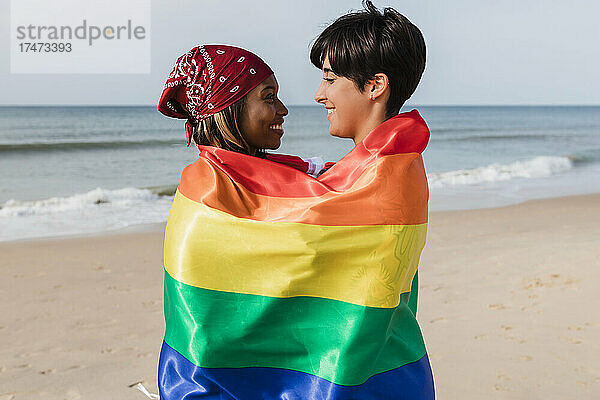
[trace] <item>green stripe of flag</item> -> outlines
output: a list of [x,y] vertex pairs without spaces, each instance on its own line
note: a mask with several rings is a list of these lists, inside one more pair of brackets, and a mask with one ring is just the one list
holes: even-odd
[[397,308],[372,308],[324,298],[308,297],[277,298],[209,290],[182,284],[165,272],[165,315],[167,328],[165,342],[198,366],[208,368],[272,367],[299,371],[315,375],[341,385],[360,385],[370,377],[420,359],[426,351],[416,319],[408,304],[410,293],[404,293]]

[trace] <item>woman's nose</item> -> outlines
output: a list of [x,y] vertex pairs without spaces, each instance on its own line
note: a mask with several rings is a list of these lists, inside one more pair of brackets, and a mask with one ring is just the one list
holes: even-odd
[[285,116],[288,114],[288,110],[284,104],[280,99],[278,102],[278,105],[277,114],[284,116]]
[[318,103],[324,103],[326,99],[325,93],[324,82],[322,81],[317,90],[314,96],[314,100]]

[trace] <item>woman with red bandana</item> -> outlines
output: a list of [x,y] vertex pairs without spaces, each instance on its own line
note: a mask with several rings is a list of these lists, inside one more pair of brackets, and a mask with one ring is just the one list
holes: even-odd
[[169,117],[187,119],[185,129],[189,146],[192,140],[198,145],[213,146],[254,156],[261,156],[264,149],[277,149],[280,145],[284,131],[282,126],[288,111],[278,97],[278,83],[272,71],[266,63],[253,53],[237,47],[218,45],[206,45],[196,47],[180,57],[168,78],[158,108],[160,112]]

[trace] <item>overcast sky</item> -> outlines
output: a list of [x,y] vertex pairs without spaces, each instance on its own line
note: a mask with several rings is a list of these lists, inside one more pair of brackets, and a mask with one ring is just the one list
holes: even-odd
[[[426,105],[467,104],[600,104],[600,2],[593,0],[450,0],[373,1],[378,7],[392,6],[404,14],[422,29],[428,48],[427,68],[419,88],[409,103]],[[10,17],[10,0],[0,0],[0,104],[115,104],[155,105],[159,97],[165,80],[178,56],[192,47],[202,43],[220,43],[237,45],[256,52],[273,68],[281,85],[281,97],[288,105],[313,104],[313,94],[319,83],[320,72],[310,64],[308,57],[310,43],[328,23],[349,10],[361,7],[359,0],[309,0],[295,1],[273,0],[230,0],[224,1],[186,0],[152,1],[151,74],[130,75],[48,74],[10,74],[9,51]]]

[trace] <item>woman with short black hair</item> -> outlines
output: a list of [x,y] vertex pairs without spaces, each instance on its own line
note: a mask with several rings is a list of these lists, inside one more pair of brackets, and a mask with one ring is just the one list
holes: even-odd
[[[429,135],[425,124],[416,110],[398,115],[399,110],[416,89],[425,68],[426,48],[421,31],[404,16],[392,8],[385,8],[382,13],[369,1],[364,1],[364,10],[342,16],[326,28],[315,41],[310,52],[311,62],[323,72],[323,78],[315,95],[315,101],[327,108],[330,135],[344,138],[351,138],[357,146],[350,154],[363,152],[365,156],[360,162],[369,163],[380,162],[381,176],[387,176],[390,185],[397,185],[396,197],[407,198],[425,182],[423,197],[404,204],[397,203],[392,196],[382,196],[383,190],[375,190],[372,195],[380,198],[380,206],[372,212],[384,214],[383,210],[395,209],[398,216],[420,209],[421,219],[396,217],[393,223],[407,229],[427,222],[427,193],[425,173],[420,155],[412,166],[413,171],[408,175],[394,175],[396,169],[403,168],[397,161],[411,152],[421,152],[426,146]],[[390,316],[387,337],[372,348],[373,363],[364,365],[364,369],[370,369],[368,381],[377,381],[383,389],[371,398],[408,399],[434,399],[434,386],[432,372],[416,317],[418,283],[416,267],[412,270],[401,262],[400,267],[410,271],[403,278],[413,280],[409,290],[401,295],[399,301],[393,303],[394,311]],[[382,374],[378,366],[384,358],[388,370]],[[394,277],[386,281],[388,285],[398,284]],[[388,349],[385,358],[381,354],[382,349]],[[392,167],[383,168],[386,163]]]
[[365,1],[365,10],[341,16],[321,33],[312,46],[310,57],[312,63],[323,72],[323,80],[315,96],[317,102],[325,105],[328,110],[331,124],[330,133],[335,136],[352,137],[356,143],[383,121],[398,114],[401,107],[416,89],[425,68],[426,56],[426,47],[421,31],[404,16],[392,8],[385,8],[382,13],[369,1]]

